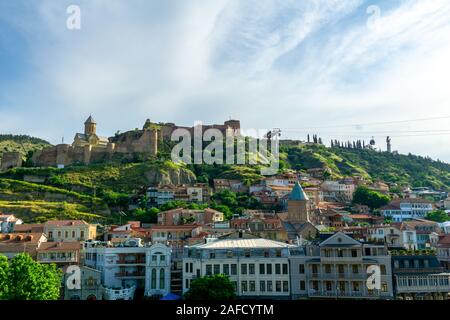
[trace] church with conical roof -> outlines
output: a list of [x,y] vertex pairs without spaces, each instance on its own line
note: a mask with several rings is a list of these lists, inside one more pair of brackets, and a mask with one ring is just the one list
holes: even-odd
[[309,211],[309,207],[308,203],[309,199],[307,195],[303,189],[298,181],[295,184],[293,189],[288,199],[288,220],[293,223],[301,223],[310,222]]

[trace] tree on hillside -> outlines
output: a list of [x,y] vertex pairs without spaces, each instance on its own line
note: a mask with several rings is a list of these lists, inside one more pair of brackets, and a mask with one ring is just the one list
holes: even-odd
[[440,210],[437,210],[430,212],[426,215],[426,219],[437,222],[441,223],[443,222],[450,221],[450,217],[449,216],[445,211]]
[[6,257],[0,256],[0,298],[10,300],[56,300],[59,298],[62,278],[62,272],[53,264],[42,264],[35,261],[27,253],[22,253],[17,255],[7,263]]
[[236,297],[234,285],[231,282],[228,276],[221,274],[220,275],[208,276],[197,278],[192,281],[190,287],[189,291],[185,292],[184,298],[187,300],[232,300]]
[[376,191],[371,190],[364,186],[359,186],[355,191],[353,195],[353,203],[357,204],[366,205],[373,210],[373,209],[377,209],[389,203],[390,199],[389,197],[383,194]]

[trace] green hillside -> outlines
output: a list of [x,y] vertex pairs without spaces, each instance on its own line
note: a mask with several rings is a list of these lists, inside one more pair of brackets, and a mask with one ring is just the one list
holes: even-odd
[[20,135],[0,134],[0,161],[4,152],[20,152],[24,158],[24,161],[28,153],[36,151],[48,146],[50,146],[50,143],[44,140],[38,138],[32,137],[25,135]]
[[[16,168],[0,173],[0,212],[14,213],[28,222],[50,219],[79,218],[94,221],[111,221],[121,210],[127,211],[129,206],[148,186],[158,184],[188,184],[197,181],[212,184],[215,178],[238,179],[249,185],[263,179],[258,166],[240,165],[178,165],[169,160],[167,149],[156,158],[150,158],[141,162],[127,163],[115,162],[85,166],[77,165],[67,167],[63,169],[51,168]],[[340,178],[348,176],[361,176],[371,181],[380,180],[392,183],[396,183],[400,186],[429,186],[437,189],[450,190],[450,165],[427,158],[411,155],[401,155],[362,149],[328,148],[319,144],[298,144],[290,142],[281,145],[280,164],[280,171],[293,169],[303,171],[316,168],[324,168],[324,178]],[[28,141],[30,148],[39,148],[46,145],[45,141],[33,138],[3,139],[12,148],[15,142],[20,146]]]
[[297,146],[282,146],[281,150],[287,157],[288,165],[294,169],[303,170],[320,167],[328,169],[330,178],[340,178],[346,176],[352,176],[359,175],[371,180],[381,180],[386,182],[395,183],[402,186],[423,187],[432,187],[436,189],[450,190],[450,164],[432,160],[433,159],[412,155],[407,155],[395,154],[364,149],[349,149],[336,147],[330,148],[317,144],[305,144]]

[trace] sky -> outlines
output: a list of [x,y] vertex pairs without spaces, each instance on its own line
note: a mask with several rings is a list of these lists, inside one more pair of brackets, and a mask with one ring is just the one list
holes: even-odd
[[[192,127],[195,121],[207,123],[221,123],[229,119],[239,119],[244,129],[281,129],[282,138],[305,139],[307,134],[318,134],[326,144],[330,139],[349,140],[374,138],[384,151],[386,136],[391,136],[393,148],[401,153],[414,153],[450,163],[450,1],[446,0],[277,0],[163,0],[59,0],[21,1],[0,0],[0,133],[27,134],[39,137],[54,143],[71,143],[76,132],[82,132],[84,120],[91,114],[97,122],[98,133],[106,136],[143,126],[147,117],[156,122],[171,122]],[[80,7],[80,29],[69,30],[66,21],[72,16],[66,10],[71,4]]]

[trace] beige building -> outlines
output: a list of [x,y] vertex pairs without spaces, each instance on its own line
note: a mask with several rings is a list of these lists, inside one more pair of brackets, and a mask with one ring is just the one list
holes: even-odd
[[92,239],[93,241],[96,237],[96,225],[90,224],[82,220],[57,220],[46,222],[44,226],[44,232],[47,236],[49,241],[83,241]]

